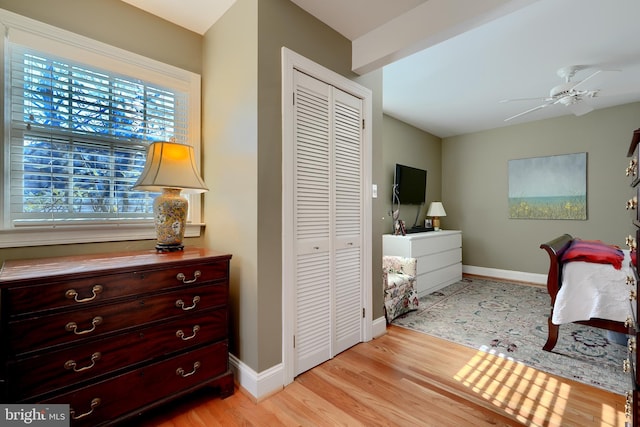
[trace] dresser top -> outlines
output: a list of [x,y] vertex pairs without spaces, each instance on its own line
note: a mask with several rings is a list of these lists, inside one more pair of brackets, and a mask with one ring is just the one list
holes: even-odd
[[439,231],[433,231],[417,233],[409,233],[404,236],[400,235],[386,234],[382,237],[388,239],[402,239],[409,240],[430,238],[434,238],[447,236],[457,234],[461,234],[461,230],[441,230]]
[[163,266],[194,261],[221,261],[230,259],[231,255],[201,248],[186,248],[182,251],[159,253],[155,250],[120,252],[69,256],[30,259],[10,260],[4,261],[0,274],[0,285],[6,282],[12,282],[32,279],[37,277],[72,276],[95,272],[118,271],[134,270],[143,267]]

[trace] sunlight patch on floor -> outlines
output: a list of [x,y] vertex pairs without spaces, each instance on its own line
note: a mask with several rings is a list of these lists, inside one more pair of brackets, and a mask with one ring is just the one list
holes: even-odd
[[[539,371],[517,362],[505,356],[478,351],[453,378],[495,406],[512,415],[519,421],[529,426],[562,426],[567,423],[562,421],[566,415],[567,400],[571,397],[571,386],[543,372]],[[611,406],[603,405],[601,427],[616,427],[620,426],[621,413]]]

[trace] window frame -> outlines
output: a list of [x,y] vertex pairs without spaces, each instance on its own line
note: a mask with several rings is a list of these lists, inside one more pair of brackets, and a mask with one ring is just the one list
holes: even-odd
[[[10,116],[9,101],[5,95],[8,80],[5,54],[9,41],[20,43],[51,54],[134,77],[139,76],[147,81],[184,90],[189,94],[188,106],[187,143],[193,146],[200,171],[201,131],[201,78],[198,74],[139,55],[5,10],[0,9],[0,29],[4,30],[5,37],[0,45],[0,57],[3,73],[3,84],[0,88],[5,102],[1,105],[3,121],[3,172],[0,179],[0,248],[63,244],[156,239],[154,222],[121,221],[110,223],[85,222],[81,225],[64,223],[30,226],[13,226],[9,219],[8,187],[9,183]],[[188,194],[189,214],[184,237],[199,237],[204,224],[202,217],[202,194]]]

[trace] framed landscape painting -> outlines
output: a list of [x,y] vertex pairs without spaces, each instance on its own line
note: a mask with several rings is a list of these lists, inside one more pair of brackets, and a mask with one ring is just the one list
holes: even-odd
[[508,160],[508,192],[509,218],[522,219],[554,219],[587,220],[587,153],[570,154],[512,160]]

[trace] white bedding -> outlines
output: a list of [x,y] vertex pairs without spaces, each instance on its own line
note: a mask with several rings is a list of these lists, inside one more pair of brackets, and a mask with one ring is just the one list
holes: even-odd
[[553,324],[561,324],[597,318],[606,319],[624,322],[628,318],[630,305],[629,295],[632,288],[626,284],[627,276],[634,276],[630,265],[630,254],[629,250],[623,250],[625,258],[621,270],[616,270],[612,265],[583,262],[569,262],[564,265],[562,284],[555,301],[552,319]]

